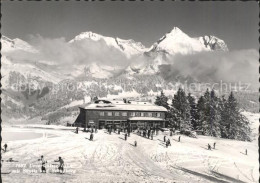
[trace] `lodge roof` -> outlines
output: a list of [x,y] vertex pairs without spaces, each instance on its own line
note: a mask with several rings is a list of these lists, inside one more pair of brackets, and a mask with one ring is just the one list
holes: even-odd
[[140,104],[132,103],[118,103],[120,104],[114,103],[92,103],[83,107],[84,109],[91,110],[111,110],[116,111],[114,110],[123,111],[142,111],[165,112],[167,111],[167,109],[161,106],[154,105],[150,103],[145,103]]

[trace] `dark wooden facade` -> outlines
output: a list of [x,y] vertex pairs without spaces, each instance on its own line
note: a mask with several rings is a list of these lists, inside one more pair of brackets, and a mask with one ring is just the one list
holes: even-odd
[[[93,109],[88,109],[80,108],[80,113],[78,117],[75,122],[75,126],[87,127],[87,128],[91,127],[100,129],[109,127],[116,128],[125,128],[129,125],[130,127],[134,129],[140,127],[140,128],[161,127],[165,127],[165,111],[153,111],[145,110],[145,108],[142,110],[135,110],[137,111],[129,110],[115,110]],[[140,117],[143,119],[139,120],[135,120],[133,118],[135,117]]]

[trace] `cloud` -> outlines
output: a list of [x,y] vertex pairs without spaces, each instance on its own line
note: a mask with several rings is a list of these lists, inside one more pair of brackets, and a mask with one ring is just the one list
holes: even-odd
[[[72,66],[87,65],[94,62],[111,66],[121,66],[125,67],[129,65],[137,67],[141,67],[152,62],[152,57],[141,55],[136,56],[129,59],[118,49],[107,45],[103,40],[98,41],[86,40],[79,41],[70,44],[63,38],[52,39],[48,38],[44,38],[38,35],[33,37],[32,38],[30,43],[40,52],[36,53],[30,53],[23,51],[16,51],[9,53],[7,53],[9,57],[18,62],[26,61],[27,62],[36,62],[42,60],[47,61],[58,66],[59,66],[60,72],[63,68],[65,72],[72,72]],[[177,55],[168,57],[168,61],[171,65],[169,68],[167,65],[167,73],[164,74],[168,76],[172,75],[175,76],[180,75],[185,76],[189,76],[200,82],[217,82],[221,81],[230,82],[235,82],[250,83],[257,87],[258,83],[258,60],[259,56],[257,50],[236,50],[238,51],[222,52],[203,52],[190,55]]]
[[98,41],[86,40],[78,41],[75,43],[67,43],[64,38],[55,38],[57,39],[44,38],[38,35],[39,36],[31,36],[31,40],[30,42],[38,51],[38,53],[30,53],[23,51],[19,50],[11,52],[6,54],[11,57],[17,61],[36,61],[43,60],[61,66],[71,66],[71,64],[79,65],[80,64],[88,65],[94,62],[97,63],[101,63],[107,65],[120,65],[125,66],[129,64],[129,61],[123,53],[119,50],[113,47],[106,45],[105,41],[102,40]]
[[177,55],[170,57],[168,61],[172,64],[170,69],[170,73],[174,75],[179,74],[183,76],[190,76],[195,79],[201,82],[220,82],[218,81],[232,82],[251,83],[251,85],[258,86],[258,61],[259,55],[256,50],[236,50],[238,51],[224,52],[202,52],[197,54],[189,55]]
[[127,65],[128,60],[123,53],[119,50],[113,47],[106,45],[105,41],[101,40],[100,41],[84,40],[78,41],[75,43],[68,44],[64,38],[52,39],[48,39],[40,37],[34,39],[36,48],[39,49],[41,54],[44,59],[51,60],[61,64],[84,64],[86,65],[94,62],[109,65]]

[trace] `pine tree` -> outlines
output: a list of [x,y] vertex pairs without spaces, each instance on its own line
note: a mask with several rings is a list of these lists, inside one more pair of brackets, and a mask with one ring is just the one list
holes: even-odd
[[204,92],[203,101],[203,109],[204,110],[200,111],[201,119],[200,118],[201,124],[201,130],[203,130],[204,135],[211,135],[211,129],[210,120],[211,110],[210,101],[211,103],[210,93],[208,89],[207,89],[205,93]]
[[212,90],[210,94],[210,132],[211,136],[218,137],[222,136],[221,135],[220,124],[221,115],[220,117],[219,103],[219,99],[216,95],[214,90]]
[[226,102],[225,102],[223,114],[222,118],[225,119],[225,123],[224,123],[226,131],[225,130],[225,134],[222,135],[230,139],[234,139],[248,141],[252,140],[250,138],[250,136],[251,130],[249,126],[249,123],[245,116],[242,115],[239,110],[238,103],[233,94],[233,92],[231,92]]
[[183,89],[179,88],[179,89],[172,100],[172,106],[171,111],[172,119],[176,122],[177,126],[180,130],[189,130],[191,129],[190,114],[190,106],[185,93]]
[[189,93],[187,97],[188,103],[189,101],[190,109],[190,119],[192,127],[192,129],[197,129],[198,121],[197,107],[196,102],[194,97]]
[[157,96],[156,99],[155,103],[156,105],[165,107],[168,111],[169,107],[168,100],[168,96],[167,98],[162,90],[160,96]]
[[217,137],[219,137],[221,136],[220,125],[220,117],[219,104],[219,100],[214,91],[213,89],[210,93],[208,89],[207,89],[203,97],[203,102],[201,98],[200,102],[199,100],[200,106],[198,106],[199,110],[199,119],[201,127],[205,135],[209,135]]
[[226,101],[224,94],[221,98],[220,100],[219,98],[219,106],[220,120],[220,124],[221,138],[227,138],[227,130],[226,126],[227,128],[227,123],[225,107]]
[[197,106],[197,112],[198,116],[197,127],[196,129],[198,130],[202,130],[202,127],[205,122],[204,121],[206,120],[205,109],[205,101],[204,96],[201,96],[198,101]]
[[165,112],[165,117],[168,121],[169,120],[170,125],[173,126],[174,126],[174,122],[172,121],[172,117],[170,111],[169,112],[170,108],[168,102],[168,96],[167,98],[162,90],[160,96],[157,96],[155,102],[156,105],[165,107],[167,110],[166,114]]

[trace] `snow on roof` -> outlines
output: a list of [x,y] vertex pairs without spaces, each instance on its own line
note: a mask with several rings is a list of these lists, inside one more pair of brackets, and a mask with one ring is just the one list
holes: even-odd
[[114,110],[137,111],[155,111],[166,112],[167,110],[167,109],[161,106],[154,105],[149,103],[145,104],[130,104],[126,103],[122,104],[102,104],[98,104],[92,103],[88,105],[82,108],[85,108],[83,109],[96,110]]
[[164,121],[164,119],[152,117],[132,117],[130,118],[129,119],[129,120],[136,121]]

